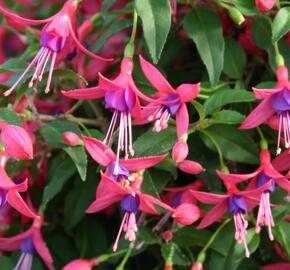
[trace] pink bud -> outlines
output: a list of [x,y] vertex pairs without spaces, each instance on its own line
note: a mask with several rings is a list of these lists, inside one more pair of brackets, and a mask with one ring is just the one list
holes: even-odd
[[192,204],[185,203],[183,204],[182,204],[177,207],[172,215],[173,218],[179,223],[183,225],[190,225],[194,223],[195,221],[199,219],[201,214],[200,210],[196,205]]
[[96,258],[94,258],[90,260],[86,259],[80,259],[74,260],[72,261],[63,268],[63,270],[90,270],[99,263],[98,259]]
[[63,134],[63,138],[66,144],[73,146],[81,144],[80,143],[80,139],[78,135],[76,133],[68,131],[69,132],[64,132]]
[[271,9],[272,9],[275,4],[276,0],[256,0],[256,6],[259,10],[263,11],[267,11]]
[[166,230],[168,231],[163,232],[162,237],[164,240],[168,241],[172,240],[173,236],[173,235],[172,231]]
[[198,174],[206,170],[197,162],[188,160],[185,160],[178,164],[178,168],[182,171],[191,174]]
[[288,71],[287,67],[286,67],[282,65],[278,67],[276,71],[276,73],[277,79],[279,83],[287,83],[288,81]]
[[198,262],[194,263],[191,269],[192,270],[203,270],[203,267],[202,263]]
[[182,140],[179,140],[174,146],[172,150],[172,158],[178,163],[179,163],[185,160],[188,155],[189,151],[188,146],[186,142]]
[[2,128],[1,137],[2,142],[5,148],[7,153],[12,156],[19,159],[33,159],[33,147],[31,139],[29,135],[26,130],[18,126],[12,125],[7,125]]
[[164,268],[164,270],[174,270],[173,266],[171,265],[166,265]]

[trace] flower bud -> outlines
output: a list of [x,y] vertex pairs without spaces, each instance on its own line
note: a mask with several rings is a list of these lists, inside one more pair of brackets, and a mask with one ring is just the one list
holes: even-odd
[[186,173],[193,174],[198,174],[206,170],[197,162],[188,160],[185,160],[178,164],[178,168],[182,171]]
[[179,163],[185,160],[188,155],[189,151],[188,146],[186,142],[182,140],[179,140],[174,146],[172,150],[172,158],[178,163]]
[[164,268],[164,270],[174,270],[173,266],[171,265],[166,265]]
[[257,0],[255,1],[256,5],[257,9],[258,9],[262,11],[267,11],[271,9],[272,9],[275,4],[276,0]]
[[73,146],[79,145],[80,143],[80,139],[78,135],[76,133],[68,131],[69,132],[64,132],[63,135],[63,140],[64,140],[66,144]]
[[33,157],[33,147],[31,139],[29,135],[26,130],[18,126],[14,125],[7,125],[2,128],[1,137],[1,139],[7,153],[13,157],[15,158],[22,159],[32,159]]
[[74,260],[72,261],[63,268],[63,270],[76,270],[74,269],[83,270],[90,270],[99,263],[99,260],[96,258],[94,258],[90,260],[86,259],[80,259]]
[[203,270],[203,267],[202,263],[198,262],[194,263],[191,269],[192,270]]
[[234,22],[238,25],[240,25],[245,21],[245,17],[243,15],[237,8],[231,7],[229,10],[229,15]]
[[277,68],[276,73],[277,79],[279,83],[284,83],[288,82],[288,71],[287,67],[283,66],[285,65],[281,65]]
[[168,231],[163,232],[162,237],[165,241],[169,241],[172,240],[173,236],[173,235],[172,231],[166,230]]
[[186,203],[182,204],[177,207],[172,215],[172,216],[177,223],[184,225],[190,225],[192,224],[199,219],[201,214],[200,210],[196,205],[192,204],[191,204]]

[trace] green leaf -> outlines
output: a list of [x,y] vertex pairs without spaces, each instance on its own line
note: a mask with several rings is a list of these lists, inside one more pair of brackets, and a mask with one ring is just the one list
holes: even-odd
[[45,205],[51,200],[59,193],[66,182],[76,171],[76,167],[71,159],[67,158],[67,155],[63,152],[58,155],[54,157],[50,163],[50,164],[47,175],[47,180],[49,181],[44,190],[43,199],[41,203]]
[[71,131],[77,133],[77,134],[81,134],[81,130],[77,127],[79,126],[66,122],[62,121],[57,121],[49,123],[41,128],[40,132],[43,137],[48,145],[52,147],[59,148],[65,147],[68,145],[64,142],[63,137],[63,133],[67,131]]
[[147,244],[155,244],[160,242],[159,238],[154,233],[151,228],[150,228],[143,226],[138,226],[138,231],[140,240],[142,240]]
[[[259,164],[259,149],[254,141],[249,135],[247,131],[242,131],[238,130],[236,126],[222,125],[216,125],[206,129],[206,132],[214,139],[221,149],[224,157],[229,160],[232,161],[251,164]],[[205,143],[211,150],[216,151],[216,148],[209,137],[201,133],[201,137]]]
[[162,245],[161,250],[162,255],[165,261],[171,254],[172,256],[172,261],[173,265],[184,266],[189,266],[190,264],[190,262],[186,255],[183,252],[176,244],[172,243],[170,244],[166,244]]
[[144,180],[142,186],[142,192],[145,193],[150,194],[157,198],[161,198],[159,197],[159,193],[149,172],[147,171],[145,171],[144,176]]
[[[69,79],[77,81],[80,80],[84,82],[87,86],[88,83],[85,78],[76,72],[70,69],[55,69],[53,72],[53,78],[61,77],[65,79]],[[48,72],[45,74],[48,75]]]
[[0,109],[0,119],[1,119],[5,121],[10,124],[20,126],[22,126],[20,119],[16,113],[11,110],[7,108],[3,108],[5,109]]
[[145,40],[154,63],[157,63],[161,55],[163,49],[170,29],[171,23],[171,8],[168,0],[135,0],[135,4],[137,12],[141,19],[144,35]]
[[218,91],[211,96],[207,99],[204,105],[207,114],[211,114],[225,105],[229,104],[234,103],[248,102],[255,101],[255,98],[253,93],[248,91],[242,90],[227,89],[225,90]]
[[0,257],[0,261],[1,269],[14,269],[15,264],[14,263],[9,257],[5,256],[2,254]]
[[238,124],[242,123],[245,118],[246,117],[242,114],[236,111],[228,110],[224,110],[214,114],[212,118],[213,119],[215,123],[233,124]]
[[196,8],[189,12],[186,16],[184,22],[185,30],[190,38],[196,43],[197,49],[202,60],[206,66],[209,76],[212,87],[216,85],[218,81],[223,67],[224,51],[225,44],[223,36],[221,23],[219,18],[217,14],[213,11],[209,9],[200,8]]
[[87,162],[88,164],[87,154],[83,146],[76,146],[74,147],[68,147],[63,149],[70,157],[74,163],[82,180],[84,181],[86,180],[87,172]]
[[273,71],[277,70],[276,69],[275,58],[275,53],[274,48],[272,44],[272,34],[271,23],[269,19],[264,17],[254,17],[253,20],[253,38],[257,46],[267,51],[269,58],[270,65]]
[[241,79],[243,76],[244,69],[246,64],[246,55],[240,44],[232,38],[226,36],[225,41],[225,46],[224,63],[223,72],[228,76],[231,78],[237,79]]
[[282,248],[286,253],[289,259],[290,257],[290,242],[289,227],[289,223],[285,221],[281,221],[280,223],[276,225],[273,229],[274,238],[281,244]]
[[65,199],[64,206],[64,218],[63,223],[66,229],[69,230],[73,229],[81,220],[85,215],[85,211],[93,201],[95,198],[96,189],[97,183],[96,179],[97,177],[96,170],[92,170],[92,173],[89,174],[86,182],[74,181],[74,186],[70,191]]
[[273,22],[272,31],[272,39],[273,43],[277,42],[280,38],[284,36],[290,29],[290,7],[285,7],[281,9],[280,9],[278,13],[276,15]]
[[255,2],[254,0],[229,0],[225,1],[228,2],[230,4],[234,4],[243,14],[247,16],[251,16],[259,13],[259,12],[256,7]]
[[115,0],[104,0],[102,6],[101,11],[103,12],[107,12],[110,7],[117,1]]
[[[243,244],[239,244],[234,237],[234,226],[232,222],[228,223],[220,232],[215,240],[211,246],[216,251],[219,253],[213,252],[211,259],[211,265],[210,269],[221,270],[236,270],[244,259],[246,259],[244,255],[245,250]],[[250,228],[247,232],[246,238],[250,252],[252,253],[258,248],[259,242],[259,235],[256,234],[254,228]]]
[[199,117],[201,120],[205,118],[206,116],[206,114],[204,106],[195,100],[191,101],[191,103],[194,107],[198,113]]
[[133,146],[137,157],[144,156],[150,156],[163,154],[171,150],[177,139],[176,136],[176,132],[175,127],[169,126],[167,129],[162,131],[158,133],[154,133],[150,130],[146,132],[142,135],[135,141]]

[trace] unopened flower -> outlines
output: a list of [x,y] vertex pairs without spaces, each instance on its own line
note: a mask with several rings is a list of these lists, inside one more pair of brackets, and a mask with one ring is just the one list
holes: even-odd
[[182,171],[189,174],[198,174],[204,172],[205,170],[202,166],[202,165],[197,162],[189,160],[184,160],[178,164],[178,168]]
[[96,55],[87,50],[79,41],[72,26],[75,25],[76,17],[76,12],[79,4],[79,0],[68,0],[60,11],[52,17],[42,20],[33,20],[27,19],[15,14],[1,6],[0,7],[0,12],[9,18],[24,25],[30,25],[45,24],[41,34],[40,42],[41,48],[22,74],[12,86],[3,94],[7,96],[11,94],[33,66],[36,66],[34,73],[28,87],[32,87],[36,82],[36,86],[41,81],[47,65],[50,59],[51,61],[45,92],[49,92],[53,72],[57,56],[64,48],[67,43],[72,42],[83,52],[89,55],[89,56],[107,61],[112,59],[106,59]]
[[255,0],[256,6],[259,10],[263,11],[267,11],[272,9],[274,6],[276,2],[276,0]]
[[79,137],[76,133],[68,131],[69,132],[64,132],[63,134],[63,138],[66,144],[73,146],[78,145],[79,145],[81,141]]
[[203,266],[202,263],[198,262],[197,262],[193,264],[191,270],[203,270]]
[[179,163],[185,160],[188,155],[189,151],[187,143],[183,140],[179,140],[174,146],[172,150],[172,158],[178,163]]
[[29,135],[26,130],[18,126],[12,125],[7,125],[2,128],[1,136],[1,140],[5,148],[5,151],[10,155],[15,158],[22,159],[32,159],[33,157],[33,147],[31,139]]
[[63,270],[90,270],[95,266],[99,264],[99,262],[98,258],[95,258],[91,259],[80,259],[74,260],[69,263],[65,266],[64,266]]

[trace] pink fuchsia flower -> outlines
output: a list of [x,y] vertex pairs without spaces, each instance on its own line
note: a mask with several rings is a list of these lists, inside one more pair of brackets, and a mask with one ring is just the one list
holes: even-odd
[[139,98],[146,100],[151,100],[140,92],[135,85],[132,75],[134,65],[132,59],[126,56],[121,63],[121,70],[118,76],[112,81],[99,74],[99,86],[90,88],[67,91],[62,91],[62,94],[70,98],[85,100],[94,99],[104,97],[106,108],[113,112],[113,116],[105,138],[104,143],[109,146],[112,144],[112,140],[113,134],[119,123],[119,131],[117,152],[117,156],[119,159],[120,151],[125,151],[125,157],[128,158],[129,154],[133,156],[134,154],[132,136],[132,117],[136,118],[140,118],[141,114],[141,108]]
[[18,126],[14,125],[7,125],[2,128],[1,136],[1,140],[5,148],[5,151],[10,155],[15,158],[22,159],[33,159],[33,147],[31,139],[29,135],[26,130]]
[[70,263],[65,266],[64,266],[63,270],[91,270],[93,267],[98,265],[99,263],[99,262],[98,258],[94,258],[92,259],[79,259],[71,261]]
[[[178,213],[175,214],[171,212],[167,212],[159,221],[154,227],[152,231],[160,231],[164,224],[168,221],[171,216],[174,220],[181,224],[186,224],[180,221],[182,220],[177,217],[182,214],[183,217],[186,211],[191,224],[194,223],[201,215],[200,209],[196,207],[196,200],[191,194],[190,190],[201,190],[204,186],[204,181],[198,178],[196,181],[189,185],[182,187],[170,188],[166,188],[165,191],[166,193],[161,195],[161,197],[167,205],[171,206],[174,209],[178,209]],[[184,207],[181,205],[194,205],[194,207],[190,210],[188,206],[185,212],[182,210],[185,206]],[[189,209],[189,214],[187,211]]]
[[173,209],[152,196],[141,192],[141,187],[143,180],[143,175],[139,173],[130,174],[130,183],[118,182],[113,178],[108,176],[101,171],[101,181],[97,189],[96,196],[96,200],[91,204],[87,210],[87,213],[93,213],[101,211],[110,205],[117,202],[121,201],[121,209],[124,214],[116,240],[113,246],[113,251],[117,251],[118,244],[122,231],[124,230],[126,240],[133,241],[136,239],[136,233],[138,230],[136,220],[136,215],[139,210],[145,213],[157,215],[158,212],[153,205],[157,205],[169,211],[173,211]]
[[290,109],[290,83],[288,79],[288,71],[287,67],[283,66],[279,66],[276,73],[278,81],[274,89],[259,89],[253,88],[254,93],[257,99],[264,99],[248,116],[244,121],[240,127],[240,129],[249,129],[254,128],[258,126],[267,121],[274,115],[278,116],[279,128],[277,146],[277,154],[281,153],[280,141],[282,137],[282,131],[284,135],[285,146],[287,149],[290,145],[290,117],[289,113]]
[[237,187],[237,183],[244,181],[250,178],[255,174],[244,175],[232,174],[228,174],[217,171],[218,176],[222,179],[227,191],[226,195],[217,194],[213,194],[205,192],[195,191],[191,191],[193,196],[199,201],[206,204],[216,204],[205,216],[202,220],[198,227],[201,229],[206,227],[210,225],[214,222],[220,219],[221,216],[227,211],[233,215],[236,232],[235,234],[235,238],[238,242],[244,244],[245,252],[245,256],[249,258],[250,254],[247,244],[246,237],[248,223],[245,219],[244,215],[249,211],[256,205],[259,204],[259,200],[263,192],[269,189],[272,184],[270,180],[262,186],[258,188],[250,190],[240,191]]
[[42,217],[38,216],[34,219],[32,226],[27,230],[14,237],[0,238],[0,250],[9,252],[19,250],[22,252],[19,260],[15,268],[16,269],[25,269],[30,270],[35,252],[37,252],[43,260],[46,265],[50,270],[54,270],[53,264],[53,260],[51,255],[43,239],[41,234],[41,230],[43,223]]
[[170,117],[175,116],[176,118],[176,123],[178,139],[187,134],[189,123],[189,117],[187,108],[186,103],[191,101],[198,96],[200,85],[200,83],[194,84],[183,84],[175,89],[168,82],[156,68],[140,56],[140,61],[142,70],[146,77],[155,88],[158,92],[155,102],[151,102],[143,108],[143,118],[137,121],[136,124],[141,124],[154,121],[155,122],[153,130],[155,132],[159,132],[162,130],[167,128]]
[[0,7],[0,12],[9,18],[24,25],[30,25],[45,24],[41,34],[40,42],[41,48],[29,65],[15,83],[3,94],[7,96],[11,94],[12,92],[23,79],[24,77],[35,64],[36,68],[28,87],[32,87],[34,83],[38,84],[42,79],[44,72],[49,60],[51,59],[51,63],[48,76],[45,92],[49,92],[53,72],[57,56],[64,48],[67,43],[72,42],[84,53],[94,58],[100,59],[104,61],[111,61],[112,59],[103,58],[92,53],[85,48],[79,41],[74,30],[75,21],[76,21],[75,15],[79,4],[79,0],[68,0],[57,14],[47,19],[41,20],[33,20],[27,19],[15,14],[1,6]]
[[271,10],[274,6],[276,2],[276,0],[256,0],[255,3],[256,3],[256,7],[260,10],[262,11],[266,11]]
[[131,171],[138,171],[146,169],[153,166],[157,164],[166,158],[167,154],[156,156],[145,157],[126,159],[120,159],[115,154],[110,147],[98,140],[94,138],[83,136],[84,145],[89,154],[99,165],[107,167],[106,173],[113,177],[117,182],[123,181],[127,181]]

